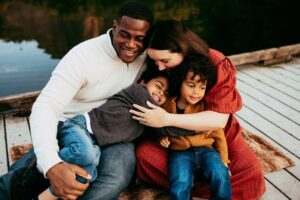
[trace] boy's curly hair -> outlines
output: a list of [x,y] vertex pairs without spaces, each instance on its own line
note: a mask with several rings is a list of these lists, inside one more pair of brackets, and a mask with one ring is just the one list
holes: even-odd
[[217,72],[216,68],[208,59],[208,58],[201,56],[193,56],[186,58],[180,65],[170,72],[170,88],[169,90],[170,96],[180,96],[181,85],[186,78],[188,72],[191,71],[194,73],[193,77],[199,75],[202,81],[207,81],[207,87],[206,91],[207,91],[212,88],[216,81],[217,76]]

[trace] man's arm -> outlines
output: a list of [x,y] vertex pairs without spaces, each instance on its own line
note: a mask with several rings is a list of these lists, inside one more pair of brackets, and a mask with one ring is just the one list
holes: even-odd
[[79,59],[75,51],[70,51],[61,61],[53,72],[49,81],[37,99],[32,108],[32,112],[30,119],[31,128],[33,145],[34,145],[34,150],[37,156],[37,161],[44,174],[54,165],[62,161],[59,157],[58,154],[59,149],[56,137],[58,121],[64,109],[75,95],[83,84],[84,80],[84,74],[79,64]]
[[[32,137],[34,148],[37,158],[38,165],[46,176],[49,178],[51,183],[54,187],[55,191],[61,186],[65,190],[56,194],[63,198],[67,198],[69,195],[78,196],[80,188],[75,182],[75,172],[80,170],[74,171],[71,166],[64,164],[58,155],[59,148],[58,143],[56,138],[58,121],[64,109],[78,91],[84,82],[84,73],[80,64],[80,56],[71,50],[61,61],[53,72],[50,80],[40,94],[33,106],[30,118]],[[68,185],[64,185],[67,181]],[[73,192],[68,192],[69,191],[75,191]]]

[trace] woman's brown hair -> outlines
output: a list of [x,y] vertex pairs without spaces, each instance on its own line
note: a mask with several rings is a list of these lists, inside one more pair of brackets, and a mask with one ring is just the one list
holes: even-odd
[[188,57],[198,55],[202,56],[207,57],[209,48],[207,44],[198,36],[188,28],[182,23],[178,21],[174,20],[165,20],[157,23],[150,29],[148,36],[150,36],[146,40],[146,44],[148,48],[151,48],[159,50],[169,50],[172,52],[176,52],[183,53],[184,57]]

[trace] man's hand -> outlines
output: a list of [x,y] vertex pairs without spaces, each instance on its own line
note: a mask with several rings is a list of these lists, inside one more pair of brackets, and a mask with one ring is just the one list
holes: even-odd
[[76,199],[83,194],[88,187],[89,185],[88,183],[84,184],[77,181],[76,178],[76,174],[81,176],[87,179],[90,179],[91,177],[85,170],[75,165],[64,162],[55,165],[51,168],[48,170],[47,174],[46,174],[50,181],[55,191],[55,194],[61,198],[62,199],[67,199],[71,200]]

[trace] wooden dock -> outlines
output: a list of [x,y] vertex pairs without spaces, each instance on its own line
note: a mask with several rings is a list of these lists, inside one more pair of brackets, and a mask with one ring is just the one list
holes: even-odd
[[237,80],[237,87],[243,99],[244,107],[236,114],[242,126],[267,140],[295,162],[295,166],[282,170],[270,173],[265,175],[267,191],[262,198],[264,200],[283,200],[287,199],[300,200],[300,110],[300,58],[294,58],[292,62],[264,67],[251,65],[238,66]]
[[[242,96],[244,105],[243,109],[236,114],[243,127],[253,132],[262,137],[279,149],[294,161],[296,165],[290,168],[270,173],[265,175],[267,190],[261,200],[284,200],[289,199],[296,200],[300,200],[300,103],[300,57],[295,57],[291,62],[282,64],[277,64],[266,67],[258,66],[253,64],[238,66],[237,81],[237,87]],[[31,143],[30,128],[28,117],[13,117],[13,114],[4,114],[0,115],[0,175],[6,173],[9,166],[12,163],[8,151],[11,146],[26,143]]]

